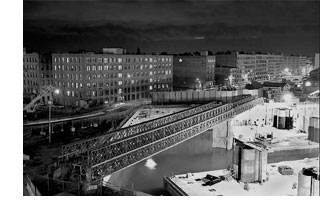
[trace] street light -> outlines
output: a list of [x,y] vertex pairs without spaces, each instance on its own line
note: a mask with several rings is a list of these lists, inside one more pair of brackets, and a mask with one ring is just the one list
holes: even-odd
[[[50,98],[51,100],[48,100],[49,108],[49,122],[48,120],[49,126],[49,143],[51,143],[51,129],[52,131],[51,124],[51,107],[53,102],[52,99],[52,95]],[[53,93],[58,95],[60,92],[60,90],[58,89],[54,89]]]
[[305,86],[309,87],[310,85],[311,87],[311,82],[309,81],[308,80],[305,84]]

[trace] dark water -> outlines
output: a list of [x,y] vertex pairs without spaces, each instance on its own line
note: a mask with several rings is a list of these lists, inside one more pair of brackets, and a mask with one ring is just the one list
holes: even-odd
[[228,168],[227,167],[232,164],[232,157],[233,151],[222,147],[223,148],[212,147],[213,140],[212,135],[212,131],[207,131],[193,138],[154,156],[147,161],[151,163],[155,162],[156,164],[154,168],[146,166],[147,160],[141,162],[123,170],[113,174],[109,181],[110,182],[117,185],[125,186],[130,189],[132,186],[135,190],[144,192],[153,195],[159,195],[164,194],[163,189],[163,177],[175,174],[179,174],[191,172],[196,172]]
[[[159,195],[166,194],[163,188],[163,177],[191,172],[200,172],[220,169],[224,169],[232,164],[233,150],[227,150],[223,144],[225,142],[218,142],[215,140],[213,148],[213,135],[212,131],[207,131],[195,137],[167,150],[139,163],[116,173],[112,175],[109,181],[110,182],[116,185],[134,189],[137,191],[141,191],[153,195]],[[292,150],[270,153],[268,156],[268,163],[274,163],[284,161],[297,160],[307,158],[317,157],[317,150]],[[151,166],[147,166],[147,161]]]

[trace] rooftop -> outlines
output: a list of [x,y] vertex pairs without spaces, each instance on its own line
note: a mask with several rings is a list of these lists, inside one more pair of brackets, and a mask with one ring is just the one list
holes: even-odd
[[[279,162],[279,163],[268,164],[267,168],[268,176],[268,180],[263,183],[251,183],[246,185],[233,179],[229,180],[224,180],[211,186],[203,186],[204,181],[203,180],[208,174],[216,177],[225,175],[229,173],[228,169],[195,173],[191,173],[173,176],[168,178],[177,186],[188,195],[193,196],[296,196],[297,194],[298,172],[304,168],[317,167],[319,164],[319,158],[315,158],[309,159],[307,158],[303,160]],[[290,166],[293,170],[293,175],[283,175],[278,172],[278,167],[283,165]]]

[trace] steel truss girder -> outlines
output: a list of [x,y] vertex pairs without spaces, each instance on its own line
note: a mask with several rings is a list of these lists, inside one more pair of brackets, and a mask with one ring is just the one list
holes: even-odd
[[162,127],[152,131],[145,133],[136,136],[98,149],[89,151],[89,165],[91,165],[91,181],[97,180],[102,176],[108,175],[112,173],[142,160],[154,154],[193,137],[234,116],[252,108],[255,105],[263,103],[263,98],[255,99],[250,97],[234,103],[232,104],[227,104],[205,112],[196,115]]
[[[138,134],[147,132],[163,126],[198,114],[212,109],[216,107],[221,106],[215,101],[202,105],[169,115],[146,122],[129,127],[121,129],[108,133],[104,135],[83,141],[81,141],[66,145],[62,146],[62,153],[61,157],[67,157],[71,155],[75,155],[91,150],[97,149],[112,143],[117,142],[130,137],[135,136]],[[247,99],[251,99],[251,95],[242,95],[244,96],[235,97],[235,101],[240,103]]]

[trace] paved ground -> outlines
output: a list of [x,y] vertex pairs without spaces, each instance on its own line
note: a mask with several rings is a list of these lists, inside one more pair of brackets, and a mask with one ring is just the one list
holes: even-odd
[[266,126],[262,127],[260,126],[233,126],[234,135],[236,138],[240,136],[245,140],[253,140],[256,133],[266,134],[267,133],[273,133],[274,138],[272,142],[271,147],[275,150],[284,150],[297,149],[314,148],[318,148],[320,144],[307,140],[308,135],[304,133],[301,133],[294,129],[290,130],[286,130],[278,129],[274,127],[270,126]]
[[[297,196],[297,188],[298,178],[298,174],[301,169],[320,165],[319,164],[319,158],[313,158],[311,159],[307,159],[294,161],[290,161],[271,164],[269,164],[267,170],[269,174],[268,179],[265,183],[261,184],[257,183],[252,183],[248,184],[248,190],[244,190],[244,184],[235,180],[227,181],[223,181],[219,183],[215,184],[211,186],[202,186],[203,181],[197,181],[194,179],[200,179],[204,177],[208,174],[215,176],[226,175],[229,172],[226,170],[221,170],[211,171],[189,174],[176,175],[170,179],[177,185],[185,192],[189,195],[200,196],[216,196],[220,195],[229,196]],[[292,168],[294,172],[293,175],[281,175],[278,171],[278,165],[286,165]]]

